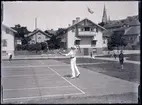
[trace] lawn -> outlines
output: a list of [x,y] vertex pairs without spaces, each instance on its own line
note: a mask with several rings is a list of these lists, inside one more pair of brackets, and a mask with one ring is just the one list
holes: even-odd
[[124,69],[122,70],[121,71],[120,66],[117,62],[113,62],[111,63],[104,64],[90,65],[81,65],[81,67],[83,67],[93,71],[101,73],[114,77],[129,81],[139,83],[140,81],[140,67],[139,65],[126,63],[124,65]]
[[[126,59],[126,60],[139,61],[140,61],[140,54],[124,54],[124,57],[129,57],[127,58]],[[99,57],[111,57],[111,55],[105,55],[103,56],[96,56]],[[118,58],[118,55],[117,56]]]
[[[112,61],[100,60],[88,58],[77,58],[77,63],[97,63],[97,62],[99,63],[100,62],[100,64],[88,65],[80,65],[80,67],[86,68],[95,72],[103,73],[103,74],[118,78],[133,82],[139,83],[140,79],[140,65],[129,63],[124,63],[124,70],[121,70],[119,63],[119,62],[114,61],[114,62]],[[70,60],[68,59],[58,59],[61,61],[65,63],[70,63]],[[102,62],[107,62],[105,63],[101,63]]]

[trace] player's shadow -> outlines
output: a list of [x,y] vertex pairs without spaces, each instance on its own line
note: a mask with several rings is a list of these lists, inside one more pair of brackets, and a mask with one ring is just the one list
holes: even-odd
[[68,74],[63,76],[66,77],[70,78],[72,75]]

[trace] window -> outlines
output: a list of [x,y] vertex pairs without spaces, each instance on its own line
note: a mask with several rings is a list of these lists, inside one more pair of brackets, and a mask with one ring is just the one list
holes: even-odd
[[94,29],[92,28],[89,29],[92,31],[94,31]]
[[90,27],[85,27],[85,31],[90,31]]
[[33,40],[31,40],[31,43],[35,43],[35,41]]
[[81,31],[84,31],[83,27],[82,29],[81,27]]
[[9,29],[6,28],[6,33],[9,34]]
[[90,43],[93,45],[96,45],[96,40],[94,40]]
[[75,32],[75,28],[72,28],[72,32]]
[[132,39],[132,37],[129,37],[130,42]]
[[80,45],[80,40],[76,40],[75,43],[75,45]]
[[98,28],[96,28],[96,32],[98,32]]
[[7,47],[7,40],[5,39],[2,40],[2,45],[3,47]]
[[105,44],[105,40],[103,40],[104,45]]
[[96,28],[94,28],[95,33],[96,32]]

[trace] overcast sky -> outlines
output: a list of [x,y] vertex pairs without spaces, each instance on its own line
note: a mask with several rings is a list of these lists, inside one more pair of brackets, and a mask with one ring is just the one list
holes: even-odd
[[[98,23],[102,21],[102,18],[104,5],[104,3],[106,8],[107,14],[110,18],[112,20],[122,19],[128,17],[126,16],[131,16],[138,15],[138,1],[127,1],[123,2],[117,1],[106,1],[108,2],[100,1],[91,1],[79,2],[71,1],[73,2],[65,1],[64,2],[58,1],[60,2],[46,1],[39,2],[35,1],[27,1],[21,2],[23,1],[18,2],[15,1],[11,2],[4,2],[4,17],[3,24],[8,25],[6,26],[12,27],[17,24],[19,24],[23,26],[27,26],[27,28],[31,31],[33,31],[35,28],[35,17],[37,17],[37,27],[43,31],[47,29],[53,29],[55,30],[59,28],[64,28],[68,26],[68,24],[71,24],[73,19],[77,18],[75,17],[80,17],[81,20],[85,18],[87,18],[91,20],[96,23]],[[95,13],[91,14],[90,14],[87,9],[87,6]]]

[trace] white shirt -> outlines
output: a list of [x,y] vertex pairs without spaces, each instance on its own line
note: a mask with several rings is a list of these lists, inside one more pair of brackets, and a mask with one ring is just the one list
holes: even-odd
[[72,50],[67,54],[65,54],[66,56],[75,57],[76,53],[76,50]]

